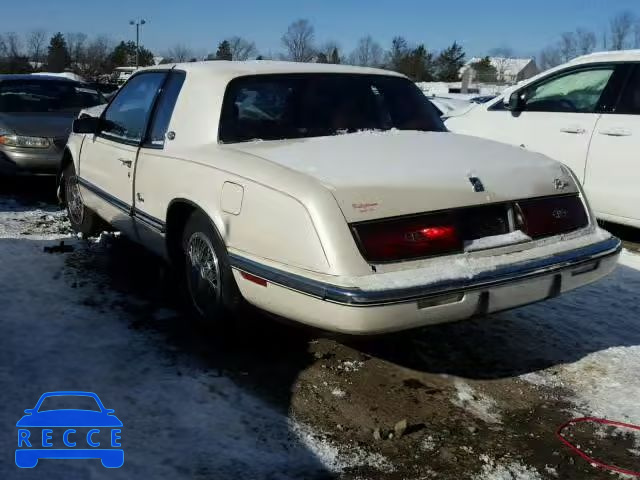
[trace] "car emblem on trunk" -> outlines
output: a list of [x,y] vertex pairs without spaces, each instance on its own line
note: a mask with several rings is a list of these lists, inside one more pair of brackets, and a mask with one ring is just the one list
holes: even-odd
[[554,179],[554,185],[556,189],[557,190],[563,190],[568,187],[569,187],[569,182],[559,178],[555,178],[557,179]]
[[484,192],[485,190],[484,186],[482,182],[478,177],[472,176],[468,178],[470,179],[469,180],[472,185],[475,192]]

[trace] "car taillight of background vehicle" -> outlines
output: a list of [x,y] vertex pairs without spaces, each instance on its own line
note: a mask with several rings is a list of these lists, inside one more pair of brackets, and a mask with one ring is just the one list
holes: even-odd
[[564,196],[520,201],[516,203],[516,214],[518,226],[524,233],[535,239],[569,232],[588,226],[588,217],[582,201],[579,196]]
[[363,254],[367,261],[376,262],[387,262],[420,258],[463,251],[463,242],[452,218],[447,215],[438,215],[422,217],[361,224],[353,227],[354,233],[359,242]]

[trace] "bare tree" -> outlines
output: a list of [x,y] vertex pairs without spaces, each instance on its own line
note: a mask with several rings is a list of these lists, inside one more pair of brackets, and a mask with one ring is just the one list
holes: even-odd
[[109,56],[113,48],[113,43],[107,36],[98,36],[87,45],[86,52],[86,59],[83,65],[82,71],[83,75],[94,77],[103,74],[110,73],[108,68]]
[[85,44],[87,40],[87,35],[80,32],[73,33],[66,33],[65,38],[71,61],[71,65],[78,70],[81,70],[86,57]]
[[559,50],[562,62],[567,62],[578,56],[577,55],[578,50],[576,34],[573,32],[566,32],[561,35],[558,45],[558,50]]
[[258,52],[255,43],[238,36],[232,37],[227,39],[229,44],[232,55],[233,60],[245,61],[249,59],[257,56]]
[[558,47],[554,46],[549,46],[541,51],[538,58],[538,65],[543,71],[557,66],[563,63],[562,59],[562,55]]
[[300,19],[290,24],[286,32],[282,37],[281,41],[287,50],[289,60],[297,62],[308,62],[312,60],[315,54],[314,41],[314,28],[308,20],[304,19]]
[[610,37],[611,43],[609,48],[612,50],[624,50],[628,45],[628,37],[631,35],[635,21],[636,21],[635,16],[631,11],[624,11],[612,18],[610,22]]
[[489,54],[492,58],[492,63],[496,70],[496,79],[500,82],[510,81],[512,79],[507,78],[507,72],[512,62],[511,61],[515,56],[513,48],[506,46],[490,49]]
[[634,27],[634,48],[640,48],[640,21],[637,21]]
[[373,66],[380,67],[384,62],[384,49],[373,39],[371,35],[361,38],[358,42],[357,46],[351,54],[348,61],[352,64],[362,66]]
[[6,47],[6,56],[11,60],[15,60],[22,56],[22,47],[21,43],[20,38],[17,33],[13,32],[5,33],[4,40]]
[[578,28],[575,33],[576,48],[578,55],[586,55],[591,53],[595,50],[596,46],[597,40],[595,33],[591,31],[582,28]]
[[28,54],[31,61],[35,62],[36,66],[43,61],[46,41],[46,31],[42,29],[38,29],[30,32],[27,39],[28,50]]
[[187,62],[193,58],[193,54],[190,48],[182,44],[177,44],[169,49],[166,56],[176,63]]

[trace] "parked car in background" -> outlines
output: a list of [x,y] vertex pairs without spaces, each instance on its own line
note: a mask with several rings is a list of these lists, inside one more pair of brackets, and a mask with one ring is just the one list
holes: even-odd
[[355,334],[381,333],[458,320],[547,299],[600,279],[615,267],[621,242],[596,226],[578,181],[566,167],[541,155],[494,142],[449,133],[422,92],[406,77],[389,71],[337,65],[272,62],[215,62],[159,66],[136,72],[98,117],[85,113],[75,123],[64,157],[60,192],[74,229],[85,234],[96,234],[105,222],[173,263],[182,276],[194,314],[205,321],[221,321],[244,300],[271,313],[326,329]]
[[73,120],[82,109],[104,103],[105,99],[99,92],[82,83],[64,78],[32,75],[0,75],[0,175],[29,174],[56,174],[59,170],[63,151],[70,133]]
[[426,98],[436,107],[440,116],[444,118],[448,117],[451,114],[459,110],[464,110],[468,109],[472,106],[471,102],[465,100],[445,97],[437,96],[430,96]]
[[496,98],[496,95],[482,95],[484,96],[479,96],[471,98],[469,101],[472,103],[481,104],[486,103]]
[[596,53],[578,58],[566,64],[543,73],[514,87],[495,100],[447,120],[446,125],[452,131],[499,141],[542,153],[569,166],[583,184],[597,218],[640,228],[640,187],[640,162],[637,155],[640,150],[640,51]]

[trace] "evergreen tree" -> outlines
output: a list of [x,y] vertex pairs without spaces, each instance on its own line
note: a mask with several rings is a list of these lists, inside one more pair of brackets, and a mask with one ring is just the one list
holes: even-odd
[[70,56],[65,39],[62,33],[58,32],[51,38],[49,48],[48,46],[47,69],[52,72],[62,72],[71,65],[71,61]]
[[230,44],[226,39],[219,44],[218,49],[216,53],[216,60],[233,60],[232,55]]
[[407,66],[406,70],[403,72],[411,78],[414,82],[431,81],[434,77],[433,72],[434,68],[433,61],[433,54],[427,50],[425,46],[421,44],[412,51],[408,57],[406,62]]
[[475,72],[475,77],[478,82],[487,83],[495,83],[497,80],[497,69],[491,63],[490,57],[487,56],[476,62],[471,66]]
[[[126,42],[122,41],[114,48],[109,57],[109,62],[112,68],[126,66],[135,66],[136,52],[136,43],[132,41]],[[142,46],[140,46],[139,57],[139,66],[149,66],[154,64],[153,53]]]
[[407,42],[402,36],[393,37],[391,48],[388,55],[388,67],[393,70],[400,72],[403,72],[406,68],[408,58],[410,54]]
[[335,64],[340,64],[341,62],[340,56],[338,50],[338,49],[336,46],[331,53],[330,63]]
[[445,82],[454,82],[459,80],[460,76],[460,71],[464,65],[465,53],[462,47],[455,41],[451,46],[442,51],[435,62],[436,74],[437,80]]

